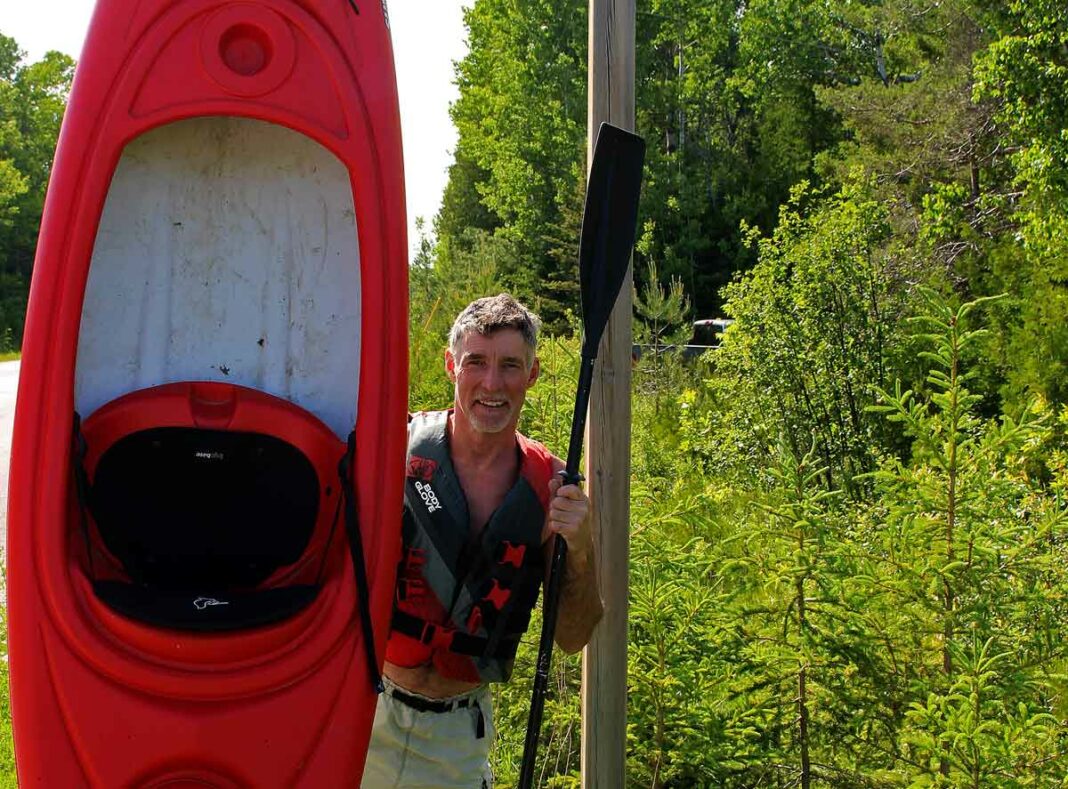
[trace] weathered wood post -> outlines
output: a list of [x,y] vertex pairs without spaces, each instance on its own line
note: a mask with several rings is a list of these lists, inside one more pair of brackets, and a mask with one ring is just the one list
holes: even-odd
[[[605,601],[605,615],[583,657],[582,786],[589,789],[620,789],[625,783],[626,739],[627,639],[631,407],[632,275],[629,270],[601,343],[590,402],[586,441],[586,475],[591,492],[593,525],[599,558],[600,588]],[[592,162],[595,137],[600,124],[606,121],[628,130],[634,130],[635,0],[589,0],[588,162]]]

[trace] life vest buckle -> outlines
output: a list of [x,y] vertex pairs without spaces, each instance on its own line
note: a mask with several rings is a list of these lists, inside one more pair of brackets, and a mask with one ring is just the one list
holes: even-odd
[[482,611],[480,607],[477,605],[471,609],[471,613],[468,618],[467,624],[468,632],[472,634],[477,633],[482,626],[483,618]]
[[397,599],[401,601],[420,598],[425,594],[426,586],[425,582],[421,579],[417,578],[399,578],[397,584]]
[[431,645],[435,634],[436,626],[429,621],[425,621],[419,639],[424,645]]
[[452,644],[454,630],[441,627],[426,620],[419,638],[421,643],[434,649],[449,649]]
[[412,548],[408,548],[405,553],[404,564],[406,569],[410,571],[420,569],[425,563],[426,559],[425,555],[426,551],[424,549]]

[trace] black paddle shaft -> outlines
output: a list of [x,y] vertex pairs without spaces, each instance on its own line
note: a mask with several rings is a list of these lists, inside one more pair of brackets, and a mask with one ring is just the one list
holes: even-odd
[[[579,261],[583,327],[582,356],[566,466],[561,473],[564,484],[576,484],[582,480],[579,468],[589,401],[598,346],[628,269],[635,236],[645,144],[641,137],[608,124],[602,124],[599,130],[588,182],[582,227]],[[543,609],[543,623],[519,784],[520,789],[531,789],[549,673],[567,551],[566,540],[556,537]]]

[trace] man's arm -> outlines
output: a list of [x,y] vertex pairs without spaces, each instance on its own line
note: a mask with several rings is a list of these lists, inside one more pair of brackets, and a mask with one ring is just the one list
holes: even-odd
[[[547,523],[548,536],[555,534],[567,541],[568,551],[562,581],[559,612],[554,636],[556,642],[565,652],[574,653],[582,649],[588,642],[596,625],[602,617],[603,607],[597,583],[596,558],[589,520],[589,500],[578,485],[562,485],[562,481],[558,476],[550,482],[550,505]],[[547,565],[547,586],[554,541],[547,538],[545,545]]]

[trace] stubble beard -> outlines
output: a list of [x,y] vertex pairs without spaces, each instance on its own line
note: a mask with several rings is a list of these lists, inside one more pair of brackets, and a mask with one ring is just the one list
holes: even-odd
[[507,431],[511,427],[514,431],[515,410],[511,403],[499,409],[500,413],[495,413],[478,403],[476,398],[465,412],[469,423],[476,432],[488,434],[496,434]]

